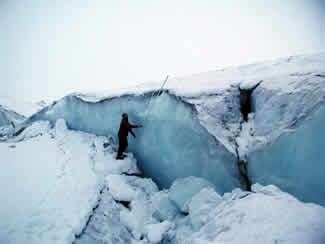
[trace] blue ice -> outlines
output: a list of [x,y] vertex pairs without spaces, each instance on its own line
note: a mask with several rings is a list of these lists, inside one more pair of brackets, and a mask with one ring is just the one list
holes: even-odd
[[325,180],[324,176],[325,172],[325,141],[323,137],[325,134],[325,105],[315,110],[306,120],[301,122],[293,132],[288,132],[279,137],[274,143],[260,150],[250,154],[248,158],[248,172],[252,183],[258,182],[264,185],[275,184],[283,190],[295,195],[299,199],[308,202],[315,202],[325,206]]

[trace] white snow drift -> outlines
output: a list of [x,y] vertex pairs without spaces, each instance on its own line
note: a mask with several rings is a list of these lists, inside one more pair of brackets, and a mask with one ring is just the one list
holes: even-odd
[[[76,234],[80,233],[99,198],[99,192],[104,185],[104,175],[110,172],[123,173],[124,168],[118,165],[106,167],[106,165],[114,165],[115,161],[112,153],[105,153],[103,145],[106,139],[80,132],[67,131],[65,121],[57,121],[55,129],[50,129],[47,122],[35,124],[24,132],[23,140],[16,138],[19,142],[0,143],[1,164],[2,162],[0,182],[3,187],[0,193],[1,204],[0,213],[0,243],[71,243]],[[133,174],[139,171],[131,171],[137,167],[133,166],[126,170]],[[34,137],[37,130],[39,135]]]

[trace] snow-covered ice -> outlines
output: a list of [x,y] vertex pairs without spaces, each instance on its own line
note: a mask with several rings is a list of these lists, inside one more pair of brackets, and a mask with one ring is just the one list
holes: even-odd
[[195,177],[191,176],[183,179],[179,179],[174,182],[171,187],[169,191],[169,197],[172,202],[183,212],[188,212],[188,205],[189,201],[192,197],[203,189],[206,188],[210,188],[214,189],[215,187],[213,184],[202,178]]
[[194,230],[197,231],[201,228],[203,224],[207,222],[208,217],[211,211],[220,203],[221,203],[221,196],[215,192],[212,188],[203,188],[201,191],[192,197],[188,205],[189,205],[189,213],[191,224]]
[[76,244],[91,244],[108,243],[121,244],[132,243],[134,240],[132,235],[125,225],[120,221],[120,212],[124,207],[120,204],[115,201],[110,193],[109,193],[105,187],[101,195],[101,198],[98,205],[95,209],[92,216],[89,221],[83,232],[78,236],[74,242]]
[[64,120],[59,120],[54,129],[50,129],[47,122],[38,122],[25,130],[23,141],[0,143],[1,160],[2,164],[0,181],[3,188],[0,194],[1,203],[0,214],[0,239],[2,243],[71,243],[76,234],[80,233],[99,198],[99,192],[104,185],[104,177],[100,174],[96,174],[94,169],[102,164],[113,164],[117,161],[103,157],[101,161],[93,161],[94,155],[104,153],[103,143],[105,139],[81,132],[67,130]]
[[173,228],[173,223],[172,223],[168,221],[164,221],[160,223],[146,225],[145,229],[146,229],[148,239],[150,242],[155,244],[160,242],[163,238],[163,234],[167,232],[169,229]]
[[[280,190],[274,186],[266,186],[264,187],[256,187],[257,192],[249,194],[242,194],[241,197],[223,197],[219,203],[212,207],[209,215],[206,215],[205,221],[199,231],[194,233],[190,236],[182,236],[177,243],[192,244],[200,243],[211,244],[224,243],[239,244],[246,243],[253,244],[258,243],[273,244],[277,243],[296,244],[303,244],[307,243],[320,244],[325,243],[325,208],[314,204],[306,204],[302,203],[290,195]],[[198,206],[199,207],[206,208],[205,203]],[[234,193],[238,196],[238,190]]]
[[165,190],[157,192],[153,193],[153,194],[150,199],[152,208],[153,208],[153,215],[156,219],[160,221],[169,220],[173,219],[176,215],[180,213],[180,211],[172,201],[170,200],[169,195],[169,191]]

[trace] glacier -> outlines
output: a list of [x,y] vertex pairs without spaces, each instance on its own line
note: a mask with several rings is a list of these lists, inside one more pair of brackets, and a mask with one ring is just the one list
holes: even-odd
[[[325,209],[323,140],[325,116],[325,53],[292,57],[197,74],[187,77],[177,77],[170,80],[164,90],[154,93],[159,83],[150,83],[126,89],[98,93],[70,94],[46,107],[24,120],[18,120],[11,132],[1,139],[0,148],[3,163],[1,183],[12,186],[0,194],[2,205],[0,212],[0,241],[7,243],[133,243],[187,244],[192,243],[324,243]],[[116,160],[117,134],[121,117],[124,112],[128,112],[131,124],[142,124],[143,128],[136,129],[136,139],[130,138],[127,156],[124,160]],[[6,114],[5,127],[10,123]]]
[[[97,93],[71,94],[45,108],[27,119],[23,126],[39,120],[49,120],[53,124],[59,118],[65,119],[70,129],[79,130],[113,138],[116,144],[119,124],[122,113],[127,112],[133,124],[142,124],[143,128],[136,130],[137,139],[130,138],[128,151],[133,152],[144,175],[150,177],[162,188],[169,188],[174,180],[190,176],[202,177],[213,183],[220,194],[240,186],[244,189],[249,189],[251,184],[256,183],[275,184],[305,201],[311,201],[324,204],[324,184],[318,172],[324,172],[323,160],[324,156],[321,152],[322,140],[310,135],[307,147],[305,139],[310,134],[316,135],[323,131],[321,115],[313,116],[316,110],[322,110],[324,102],[325,80],[325,53],[313,55],[297,56],[236,67],[232,67],[193,75],[189,77],[171,78],[163,91],[153,94],[159,83],[150,83],[126,89]],[[311,164],[313,169],[306,170]],[[314,119],[321,121],[307,122]],[[308,125],[308,123],[316,123],[317,125]],[[314,193],[309,192],[311,187]]]

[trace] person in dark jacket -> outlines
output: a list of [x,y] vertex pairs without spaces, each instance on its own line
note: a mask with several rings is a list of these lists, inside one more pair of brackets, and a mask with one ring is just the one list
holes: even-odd
[[122,159],[126,156],[123,153],[127,147],[128,146],[128,142],[127,138],[128,136],[128,132],[129,132],[134,136],[132,137],[136,138],[136,136],[132,130],[132,128],[139,128],[143,126],[139,125],[133,125],[128,122],[128,115],[127,113],[123,113],[118,134],[119,142],[119,146],[117,155],[117,159]]

